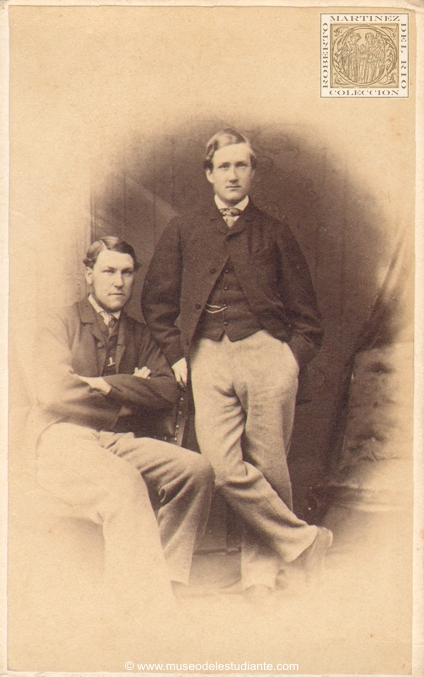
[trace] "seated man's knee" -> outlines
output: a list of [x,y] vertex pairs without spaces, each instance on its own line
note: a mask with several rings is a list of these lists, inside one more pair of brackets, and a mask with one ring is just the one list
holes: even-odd
[[203,482],[208,483],[214,484],[215,475],[212,467],[209,461],[203,457],[199,454],[196,454],[195,471],[196,476],[198,480]]
[[141,497],[145,497],[149,495],[145,483],[138,470],[130,464],[124,461],[118,470],[109,477],[107,485],[109,497],[110,500],[120,503],[125,503],[137,501]]
[[185,472],[197,485],[213,485],[214,481],[214,472],[209,461],[196,452],[188,452],[189,454],[185,459]]
[[224,490],[228,483],[228,477],[226,473],[221,469],[216,469],[216,467],[214,472],[215,478],[215,488],[218,490]]
[[242,485],[244,483],[246,475],[243,466],[236,468],[227,466],[225,463],[218,463],[213,466],[215,481],[215,488],[224,492],[228,488],[233,488],[238,484]]

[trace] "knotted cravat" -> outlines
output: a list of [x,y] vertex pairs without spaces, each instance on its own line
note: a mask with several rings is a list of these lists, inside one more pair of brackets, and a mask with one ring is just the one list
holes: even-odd
[[231,228],[234,224],[236,220],[236,219],[242,212],[241,210],[235,207],[228,207],[226,208],[220,209],[220,211],[229,228]]

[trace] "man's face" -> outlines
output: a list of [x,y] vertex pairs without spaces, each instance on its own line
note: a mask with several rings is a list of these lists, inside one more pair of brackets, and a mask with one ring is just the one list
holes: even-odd
[[134,262],[132,257],[128,254],[112,251],[105,249],[100,252],[93,268],[87,267],[85,273],[86,280],[92,287],[92,294],[97,301],[106,311],[113,312],[122,309],[129,300],[131,296],[134,279]]
[[213,164],[213,170],[207,169],[206,174],[208,180],[213,186],[214,191],[223,202],[229,206],[235,205],[239,202],[248,194],[254,174],[254,170],[251,165],[250,150],[247,144],[241,143],[226,146],[217,150],[214,155],[212,160]]

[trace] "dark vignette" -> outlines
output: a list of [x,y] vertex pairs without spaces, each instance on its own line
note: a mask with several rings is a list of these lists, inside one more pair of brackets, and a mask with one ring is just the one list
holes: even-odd
[[[336,157],[315,135],[312,127],[276,125],[235,127],[249,137],[259,157],[252,197],[258,207],[278,218],[286,216],[309,264],[324,323],[325,339],[322,350],[311,366],[312,402],[298,407],[290,458],[290,464],[296,513],[309,521],[321,521],[333,502],[334,493],[329,487],[331,478],[337,475],[348,410],[349,389],[355,358],[359,351],[376,346],[388,345],[398,339],[406,324],[402,302],[406,269],[404,261],[405,235],[389,229],[380,206],[372,195],[350,171],[348,154],[341,149]],[[202,170],[203,151],[206,140],[220,128],[234,125],[224,120],[194,120],[166,131],[160,137],[147,134],[136,136],[122,150],[120,157],[111,160],[111,172],[92,192],[92,238],[111,233],[123,236],[132,243],[142,264],[130,309],[132,315],[140,317],[139,298],[145,272],[160,234],[174,214],[211,198],[211,190]]]

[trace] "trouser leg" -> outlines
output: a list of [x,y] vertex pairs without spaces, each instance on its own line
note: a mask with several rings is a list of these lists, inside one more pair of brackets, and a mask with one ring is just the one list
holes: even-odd
[[147,438],[134,438],[131,433],[117,437],[114,433],[103,432],[99,435],[103,446],[138,469],[147,485],[153,505],[157,510],[157,517],[161,540],[171,580],[188,583],[194,546],[198,538],[203,534],[208,518],[213,489],[213,472],[209,463],[197,453],[160,441]]
[[[292,561],[312,543],[316,534],[316,527],[308,525],[297,517],[282,499],[281,493],[291,506],[291,491],[286,464],[284,440],[290,441],[292,418],[285,432],[281,429],[281,414],[279,418],[280,433],[269,432],[269,425],[263,425],[262,417],[272,420],[281,394],[277,396],[269,385],[261,386],[267,380],[267,373],[278,369],[269,353],[268,339],[261,349],[261,336],[255,336],[231,344],[226,337],[219,343],[202,338],[191,359],[192,381],[196,412],[196,432],[201,450],[211,462],[215,472],[217,488],[236,512],[240,514],[248,527],[284,561]],[[259,386],[257,396],[254,387],[255,381]],[[271,415],[266,414],[272,400]],[[290,369],[294,370],[294,359],[291,354],[292,363]],[[260,361],[260,349],[262,353],[262,365]]]
[[[244,458],[258,468],[286,505],[292,510],[292,490],[287,461],[294,421],[298,367],[288,345],[275,339],[264,332],[259,332],[250,338],[250,345],[232,346],[234,382],[235,391],[245,412],[245,425],[242,441]],[[254,359],[255,366],[249,366]]]
[[243,588],[246,589],[254,585],[259,584],[265,585],[272,589],[274,587],[277,576],[281,568],[281,559],[275,550],[254,531],[245,522],[242,527],[241,546],[241,575]]
[[37,476],[39,484],[60,498],[78,509],[79,514],[103,526],[105,545],[105,570],[106,584],[115,594],[122,606],[129,609],[147,605],[151,608],[158,604],[172,604],[172,595],[156,522],[145,483],[136,468],[103,448],[99,442],[99,433],[92,429],[60,422],[48,428],[41,437],[38,449]]
[[[242,441],[243,456],[260,471],[288,508],[292,509],[292,490],[287,461],[294,420],[298,368],[288,345],[278,341],[264,332],[261,332],[251,338],[247,346],[232,346],[234,355],[233,366],[235,389],[245,413],[245,426]],[[245,525],[242,534],[241,568],[246,588],[259,581],[272,587],[281,566],[281,560],[272,548]]]

